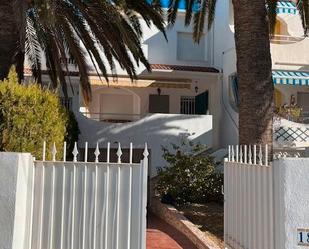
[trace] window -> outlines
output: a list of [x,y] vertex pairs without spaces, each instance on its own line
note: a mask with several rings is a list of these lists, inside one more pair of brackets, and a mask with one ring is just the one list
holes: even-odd
[[199,44],[195,43],[192,38],[192,33],[184,33],[181,32],[177,33],[177,59],[179,60],[194,61],[205,61],[207,56],[206,57],[205,40],[205,35],[202,36]]
[[232,91],[232,102],[235,106],[237,109],[239,106],[239,100],[240,102],[239,94],[238,81],[237,74],[234,74],[230,76],[230,88]]
[[299,105],[302,109],[303,113],[303,115],[309,116],[309,92],[298,92],[297,95],[297,101],[298,107]]
[[195,114],[195,97],[193,96],[181,96],[180,111],[181,114]]
[[234,13],[232,0],[229,0],[229,24],[230,26],[234,26]]
[[169,113],[169,95],[149,95],[149,113]]
[[61,105],[69,111],[72,111],[72,97],[67,98],[61,97],[60,96],[60,101]]

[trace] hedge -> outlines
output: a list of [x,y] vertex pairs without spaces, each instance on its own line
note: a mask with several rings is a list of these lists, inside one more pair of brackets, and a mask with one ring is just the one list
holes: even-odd
[[46,89],[42,89],[39,85],[35,84],[22,85],[18,83],[17,75],[14,70],[11,70],[7,80],[0,81],[0,150],[4,151],[25,152],[29,152],[38,159],[42,159],[42,151],[43,141],[45,140],[47,144],[47,159],[51,159],[51,148],[54,142],[55,142],[58,149],[57,158],[61,159],[63,152],[62,148],[64,140],[67,134],[66,129],[69,119],[68,114],[65,109],[61,106],[58,96],[55,92]]

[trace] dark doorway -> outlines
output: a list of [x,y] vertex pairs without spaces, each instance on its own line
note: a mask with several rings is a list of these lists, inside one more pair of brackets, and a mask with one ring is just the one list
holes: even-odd
[[208,110],[209,103],[208,105],[209,98],[209,94],[208,91],[206,91],[200,94],[195,97],[195,114],[202,115],[203,115],[207,114]]

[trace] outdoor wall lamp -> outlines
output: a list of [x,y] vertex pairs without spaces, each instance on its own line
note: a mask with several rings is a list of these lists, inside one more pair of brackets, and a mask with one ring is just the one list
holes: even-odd
[[198,86],[195,86],[195,91],[197,94],[199,89]]
[[160,97],[161,94],[161,89],[159,88],[157,88],[157,92]]

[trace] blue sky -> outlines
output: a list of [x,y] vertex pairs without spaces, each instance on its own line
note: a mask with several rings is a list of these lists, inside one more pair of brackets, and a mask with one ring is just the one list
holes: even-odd
[[[169,6],[169,2],[171,1],[168,0],[163,0],[161,1],[162,7],[167,8]],[[185,0],[180,0],[179,5],[179,9],[185,9]]]

